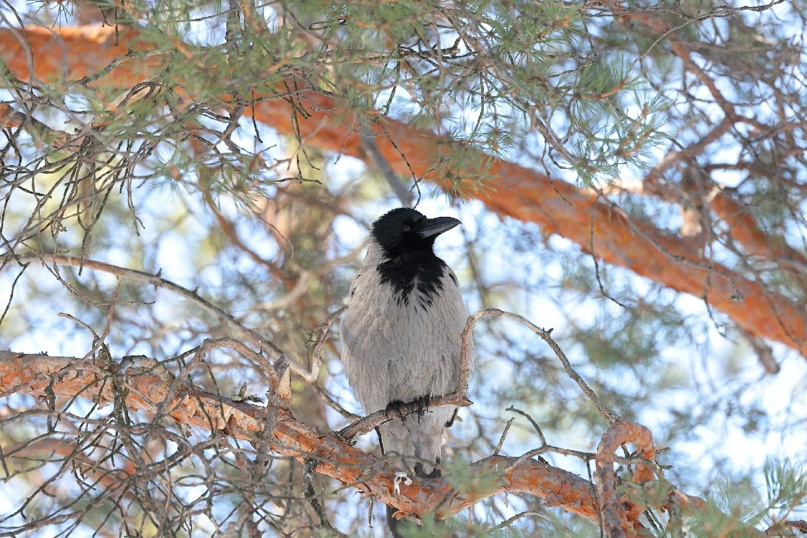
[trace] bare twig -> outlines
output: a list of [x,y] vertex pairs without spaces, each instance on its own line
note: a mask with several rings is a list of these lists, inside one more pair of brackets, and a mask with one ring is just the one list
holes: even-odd
[[[298,362],[287,357],[284,352],[256,331],[243,326],[228,313],[200,296],[198,294],[160,276],[160,272],[153,274],[143,271],[121,267],[99,261],[59,255],[50,255],[47,257],[56,264],[77,267],[86,267],[90,269],[106,272],[124,278],[147,283],[172,292],[184,298],[203,310],[215,316],[224,323],[236,334],[261,350],[269,354],[270,358],[276,361],[284,357],[289,361],[290,368],[297,374],[307,381],[312,382],[311,372]],[[262,366],[267,375],[271,375],[272,367],[261,354],[252,352],[250,356]],[[25,255],[24,259],[34,259],[39,257]]]
[[[563,351],[551,336],[552,329],[546,330],[538,327],[522,316],[497,309],[492,308],[479,311],[468,318],[463,336],[463,344],[465,344],[466,332],[470,332],[478,319],[486,316],[507,318],[518,322],[525,326],[544,340],[552,349],[563,365],[566,372],[578,385],[582,391],[593,403],[610,424],[620,421],[620,416],[604,405],[599,398],[574,369]],[[461,387],[467,387],[467,376],[464,380],[461,375]]]
[[492,455],[499,455],[500,451],[512,424],[516,418],[510,418],[507,422],[503,431],[501,435],[498,443]]

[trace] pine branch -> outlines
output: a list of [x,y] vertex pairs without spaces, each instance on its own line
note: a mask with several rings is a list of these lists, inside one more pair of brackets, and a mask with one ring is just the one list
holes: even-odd
[[[294,458],[301,462],[314,461],[316,472],[326,475],[399,509],[419,516],[433,512],[439,506],[438,517],[447,517],[489,497],[506,491],[529,493],[545,499],[552,505],[596,522],[596,508],[590,483],[568,472],[533,460],[524,460],[513,466],[516,459],[498,456],[484,459],[471,465],[470,474],[501,474],[495,482],[477,491],[457,493],[447,479],[424,481],[414,478],[410,485],[399,484],[400,495],[395,493],[395,478],[397,470],[392,463],[382,461],[352,446],[334,433],[324,434],[295,420],[287,410],[279,409],[274,430],[268,438],[270,448],[280,455]],[[128,367],[125,377],[128,407],[152,413],[163,407],[177,423],[208,430],[213,434],[223,433],[257,443],[263,434],[266,410],[244,402],[240,402],[187,385],[169,401],[164,400],[171,390],[171,380],[137,367]],[[110,383],[105,382],[107,364],[95,360],[0,351],[0,383],[4,388],[2,395],[25,394],[39,397],[49,390],[57,397],[74,398],[78,395],[101,404],[112,403],[116,398]]]
[[[547,234],[558,234],[575,242],[584,250],[606,262],[624,267],[671,288],[703,299],[712,307],[721,311],[751,335],[779,341],[807,356],[807,312],[786,297],[766,290],[762,285],[712,260],[703,259],[699,248],[686,238],[673,237],[647,221],[630,218],[613,205],[574,186],[520,166],[467,149],[465,156],[469,162],[488,162],[490,181],[495,190],[475,193],[491,210],[501,215],[539,224]],[[116,36],[113,30],[94,27],[44,29],[34,27],[25,29],[29,48],[21,48],[18,29],[0,29],[0,50],[12,73],[21,80],[30,80],[29,62],[25,62],[26,54],[48,59],[35,64],[35,76],[45,80],[66,72],[70,78],[87,76],[113,65],[108,76],[99,77],[92,83],[110,86],[131,86],[144,79],[150,71],[148,62],[132,59],[121,63],[126,49],[143,50],[135,30],[128,29]],[[260,101],[250,110],[257,120],[323,149],[367,159],[360,128],[367,122],[332,95],[313,90],[304,79],[287,80],[286,88],[294,88],[294,106],[305,113],[292,114],[286,101],[274,98]],[[434,134],[388,118],[380,118],[370,124],[377,132],[376,142],[379,152],[395,172],[429,180],[444,188],[453,189],[455,185],[434,171],[435,149],[444,141]],[[65,51],[64,56],[47,54],[55,48]],[[120,47],[107,46],[116,38],[120,40]]]

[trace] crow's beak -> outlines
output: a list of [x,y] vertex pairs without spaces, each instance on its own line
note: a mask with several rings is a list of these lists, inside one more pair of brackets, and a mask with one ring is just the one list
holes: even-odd
[[461,224],[459,220],[449,217],[438,217],[436,218],[423,220],[417,234],[423,239],[436,236],[445,232]]

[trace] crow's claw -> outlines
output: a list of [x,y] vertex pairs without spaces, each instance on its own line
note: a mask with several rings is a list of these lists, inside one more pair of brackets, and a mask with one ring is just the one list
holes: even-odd
[[431,395],[424,395],[415,399],[412,403],[412,411],[417,413],[419,419],[424,416],[425,413],[428,408],[431,399]]
[[403,414],[404,409],[411,414],[417,413],[418,420],[425,415],[430,403],[431,397],[430,395],[424,395],[415,399],[411,402],[404,402],[400,400],[395,400],[389,403],[385,410],[386,417],[389,418],[392,413],[397,414],[398,418],[402,420],[406,418]]
[[385,410],[385,415],[388,419],[392,413],[396,414],[401,421],[405,420],[402,410],[406,408],[406,403],[400,400],[394,400],[388,404]]

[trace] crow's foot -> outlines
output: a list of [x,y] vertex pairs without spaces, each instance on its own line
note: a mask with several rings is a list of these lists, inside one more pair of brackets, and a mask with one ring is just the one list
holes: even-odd
[[400,400],[395,400],[389,403],[384,411],[387,418],[394,413],[403,421],[406,417],[404,416],[403,411],[406,410],[407,414],[417,414],[419,419],[424,416],[430,404],[431,396],[429,395],[425,395],[417,398],[410,402],[404,402]]
[[388,419],[392,414],[397,414],[398,418],[403,421],[407,418],[404,415],[402,410],[407,409],[407,404],[400,400],[395,400],[388,403],[385,411],[385,415]]
[[428,409],[431,398],[431,395],[426,395],[416,398],[412,403],[411,410],[417,413],[419,419],[424,416],[427,409]]

